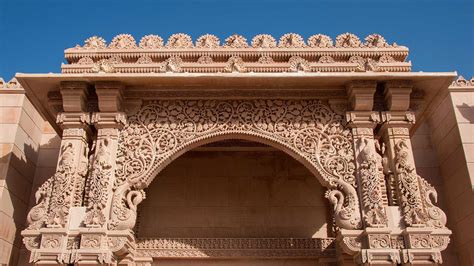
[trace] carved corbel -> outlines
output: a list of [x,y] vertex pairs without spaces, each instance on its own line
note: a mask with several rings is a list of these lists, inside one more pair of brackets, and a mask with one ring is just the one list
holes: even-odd
[[346,89],[350,104],[352,110],[357,111],[372,111],[374,103],[374,95],[376,90],[377,84],[375,81],[361,80],[351,81],[348,85],[347,83]]
[[86,82],[76,81],[63,81],[60,85],[60,91],[62,98],[62,103],[64,112],[82,112],[88,109],[87,108],[88,85]]
[[407,111],[410,106],[410,95],[413,89],[413,85],[411,81],[405,80],[393,80],[385,82],[384,97],[387,108],[391,111]]
[[116,112],[122,110],[123,95],[123,91],[124,87],[122,83],[109,81],[107,82],[97,82],[95,85],[95,90],[98,97],[98,103],[100,112]]

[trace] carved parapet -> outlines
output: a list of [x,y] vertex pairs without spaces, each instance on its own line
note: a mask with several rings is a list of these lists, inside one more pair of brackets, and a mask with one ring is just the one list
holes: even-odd
[[68,246],[68,235],[66,229],[58,228],[44,228],[39,231],[37,230],[22,230],[23,242],[28,250],[31,251],[30,259],[29,263],[36,263],[40,261],[42,264],[57,265],[62,265],[70,263],[70,252]]
[[402,262],[407,265],[420,264],[430,264],[434,263],[441,264],[442,260],[441,252],[446,248],[449,243],[449,237],[451,234],[451,230],[446,229],[420,228],[408,227],[402,232],[405,239],[406,249],[402,250]]

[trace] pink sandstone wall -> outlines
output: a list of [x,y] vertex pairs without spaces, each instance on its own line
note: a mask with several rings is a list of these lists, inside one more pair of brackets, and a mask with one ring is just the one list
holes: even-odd
[[323,189],[316,178],[302,165],[281,151],[191,151],[171,163],[164,171],[160,173],[147,190],[147,199],[139,206],[138,237],[152,236],[159,237],[302,237],[306,238],[317,237],[327,237],[328,209]]
[[21,254],[23,253],[20,232],[25,227],[27,211],[33,204],[37,181],[35,173],[41,168],[45,161],[49,162],[54,172],[58,150],[57,144],[48,155],[43,154],[43,147],[46,143],[52,148],[55,144],[50,144],[48,139],[58,138],[24,94],[22,89],[9,90],[1,89],[0,94],[0,209],[0,265],[24,265],[24,253],[22,256],[22,262],[18,262]]
[[449,92],[446,94],[441,103],[432,113],[428,122],[432,136],[431,141],[436,152],[444,185],[444,189],[441,193],[445,194],[449,227],[453,230],[453,234],[451,243],[455,248],[459,261],[461,265],[474,265],[474,178],[474,90],[469,91],[461,88],[450,87]]

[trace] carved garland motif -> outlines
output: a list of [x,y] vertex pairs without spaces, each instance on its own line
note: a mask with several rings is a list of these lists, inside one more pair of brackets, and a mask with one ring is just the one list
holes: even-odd
[[[119,140],[116,177],[114,200],[122,203],[115,207],[122,210],[112,210],[113,213],[123,213],[138,203],[129,204],[125,196],[129,194],[128,190],[139,190],[147,187],[160,170],[165,166],[174,155],[194,143],[218,136],[235,134],[248,136],[272,142],[299,156],[316,170],[320,174],[321,182],[330,189],[330,200],[335,206],[336,223],[340,228],[354,229],[360,226],[359,206],[355,188],[354,161],[351,132],[342,126],[343,120],[341,116],[333,112],[330,108],[319,101],[266,100],[232,101],[215,101],[211,100],[185,101],[161,101],[153,102],[142,107],[137,114],[129,117],[129,123],[123,130]],[[113,218],[112,224],[118,220]]]

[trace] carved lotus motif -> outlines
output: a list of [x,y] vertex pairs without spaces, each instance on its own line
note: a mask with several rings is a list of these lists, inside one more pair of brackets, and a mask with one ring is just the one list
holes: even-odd
[[378,34],[371,34],[365,38],[365,46],[371,48],[375,48],[390,47],[384,38],[384,37]]
[[278,47],[285,48],[301,48],[306,46],[304,40],[300,35],[293,33],[287,33],[280,38],[278,45]]
[[120,49],[132,49],[137,47],[136,42],[132,35],[128,34],[120,34],[113,38],[112,42],[109,44],[109,48]]
[[258,63],[265,64],[269,64],[274,63],[274,61],[272,57],[268,56],[262,56],[258,59]]
[[289,63],[290,65],[289,70],[292,72],[301,72],[299,71],[305,72],[310,71],[310,66],[308,61],[298,56],[294,56],[289,59]]
[[220,42],[219,38],[214,35],[208,34],[207,34],[198,38],[196,42],[196,47],[201,48],[215,48],[219,47],[220,43]]
[[209,64],[213,63],[213,61],[212,57],[208,56],[202,56],[198,58],[197,62],[201,64]]
[[100,37],[96,36],[93,36],[85,40],[85,43],[83,47],[86,49],[102,49],[106,48],[106,43],[104,39]]
[[94,62],[92,58],[85,56],[87,57],[84,57],[80,58],[77,62],[77,64],[82,65],[84,65],[93,64]]
[[155,49],[163,47],[164,43],[162,38],[160,36],[156,35],[145,35],[140,41],[139,46],[140,48],[149,49]]
[[322,48],[333,47],[333,42],[331,38],[329,36],[321,34],[317,34],[308,38],[308,46],[316,48]]
[[240,57],[236,56],[232,56],[227,62],[227,63],[224,69],[227,72],[240,72],[238,73],[246,72],[246,69],[244,65],[244,61]]
[[333,63],[336,61],[330,56],[321,56],[318,61],[320,63]]
[[256,35],[252,40],[252,47],[255,48],[273,48],[277,46],[276,41],[271,35],[265,34],[258,34],[260,35]]
[[166,45],[167,48],[192,48],[193,46],[192,39],[189,35],[181,33],[177,33],[179,34],[174,34],[170,36]]
[[248,48],[248,44],[246,38],[240,35],[235,34],[230,36],[225,40],[225,42],[224,47],[231,48]]
[[149,64],[153,63],[153,60],[148,56],[142,56],[135,62],[138,64]]
[[392,56],[388,55],[382,55],[379,59],[379,63],[390,63],[395,62],[395,60]]
[[345,33],[338,36],[337,36],[336,40],[336,44],[335,46],[339,48],[357,48],[361,46],[361,42],[359,38],[355,35],[350,33]]

